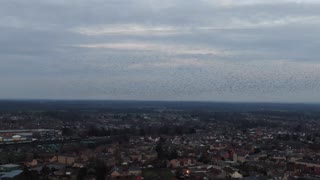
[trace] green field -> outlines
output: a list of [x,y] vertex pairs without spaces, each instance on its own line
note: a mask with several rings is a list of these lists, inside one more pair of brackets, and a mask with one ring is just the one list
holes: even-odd
[[144,180],[170,180],[176,177],[175,176],[169,169],[147,169],[142,171],[142,175],[144,178]]

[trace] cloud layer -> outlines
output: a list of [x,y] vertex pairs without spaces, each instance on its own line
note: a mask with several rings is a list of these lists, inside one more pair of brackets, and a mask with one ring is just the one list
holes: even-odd
[[0,4],[0,81],[1,85],[0,98],[4,99],[33,98],[60,99],[129,99],[152,100],[195,100],[218,101],[274,101],[297,102],[320,102],[320,63],[319,59],[320,2],[316,0],[245,0],[238,1],[228,0],[136,0],[67,0],[30,0],[26,1],[16,0],[2,0]]

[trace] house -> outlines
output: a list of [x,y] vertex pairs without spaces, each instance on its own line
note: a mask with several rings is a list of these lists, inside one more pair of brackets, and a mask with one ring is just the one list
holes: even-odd
[[280,152],[277,152],[273,153],[270,155],[271,159],[275,160],[279,160],[277,161],[281,160],[285,161],[287,158],[285,153]]
[[193,165],[193,160],[188,158],[183,158],[179,159],[174,159],[168,162],[167,166],[173,168],[184,167],[188,166]]
[[306,160],[300,159],[302,160],[297,160],[295,163],[299,165],[305,165],[307,167],[320,167],[320,162],[315,161],[311,160]]
[[111,177],[115,178],[119,177],[123,177],[129,175],[127,173],[123,168],[115,166],[111,171]]
[[111,174],[111,177],[117,178],[115,177],[121,177],[122,175],[122,173],[118,170],[113,170]]
[[227,148],[227,144],[212,144],[214,145],[210,145],[210,150],[222,150],[226,148]]
[[140,176],[142,172],[140,167],[130,167],[128,173],[129,175]]
[[142,157],[142,155],[137,153],[134,153],[130,155],[130,159],[133,161],[141,161]]
[[176,168],[180,167],[180,161],[176,159],[172,159],[174,160],[169,161],[167,165],[167,166],[172,168]]
[[228,151],[220,151],[219,153],[220,157],[226,160],[230,158],[231,155],[230,154]]
[[183,167],[188,166],[189,166],[193,164],[193,163],[192,159],[186,158],[181,158],[183,159],[179,159],[180,163],[180,166],[185,166]]
[[152,152],[145,153],[144,156],[145,160],[150,160],[148,161],[153,160],[157,159],[158,155],[156,151],[150,151]]
[[53,157],[49,159],[49,162],[53,163],[51,162],[57,162],[58,161],[58,157],[57,156],[53,156]]
[[229,167],[227,167],[223,168],[223,169],[229,177],[237,179],[243,178],[243,175],[238,172],[235,170]]
[[[50,163],[45,165],[45,166],[49,168],[50,169],[54,168],[54,169],[58,170],[62,170],[66,168],[66,165],[65,164],[55,163]],[[37,171],[39,173],[40,173],[44,166],[44,165],[38,165],[36,166],[31,168],[28,170]]]
[[294,162],[298,160],[301,160],[303,158],[300,156],[291,156],[290,158],[289,156],[289,161],[292,162]]
[[86,167],[86,163],[83,161],[78,160],[73,163],[73,167],[80,168]]
[[58,157],[57,155],[57,160],[59,163],[71,165],[76,161],[76,157],[74,156],[60,155]]
[[233,155],[233,161],[240,162],[242,163],[246,161],[246,159],[248,156],[248,154],[247,153],[239,152],[235,152]]
[[231,174],[231,178],[238,179],[244,178],[243,177],[243,175],[235,171],[235,172]]
[[39,164],[37,159],[34,159],[30,162],[26,162],[25,165],[28,166],[37,166]]

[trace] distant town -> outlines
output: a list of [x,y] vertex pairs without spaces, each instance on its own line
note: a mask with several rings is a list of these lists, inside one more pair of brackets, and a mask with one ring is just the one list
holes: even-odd
[[319,105],[261,104],[232,104],[170,103],[116,102],[100,103],[88,102],[89,106],[82,102],[1,102],[0,107],[0,180],[14,179],[39,180],[45,179],[54,180],[108,180],[117,179],[140,180],[168,180],[181,179],[200,180],[223,179],[320,179],[320,110]]

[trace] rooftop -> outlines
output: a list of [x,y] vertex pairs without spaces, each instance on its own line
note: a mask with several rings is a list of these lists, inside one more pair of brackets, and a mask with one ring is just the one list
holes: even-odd
[[1,176],[1,180],[3,178],[13,178],[19,175],[24,171],[21,170],[16,170],[8,172]]
[[6,164],[4,165],[0,165],[0,168],[13,168],[20,167],[20,165],[14,164]]

